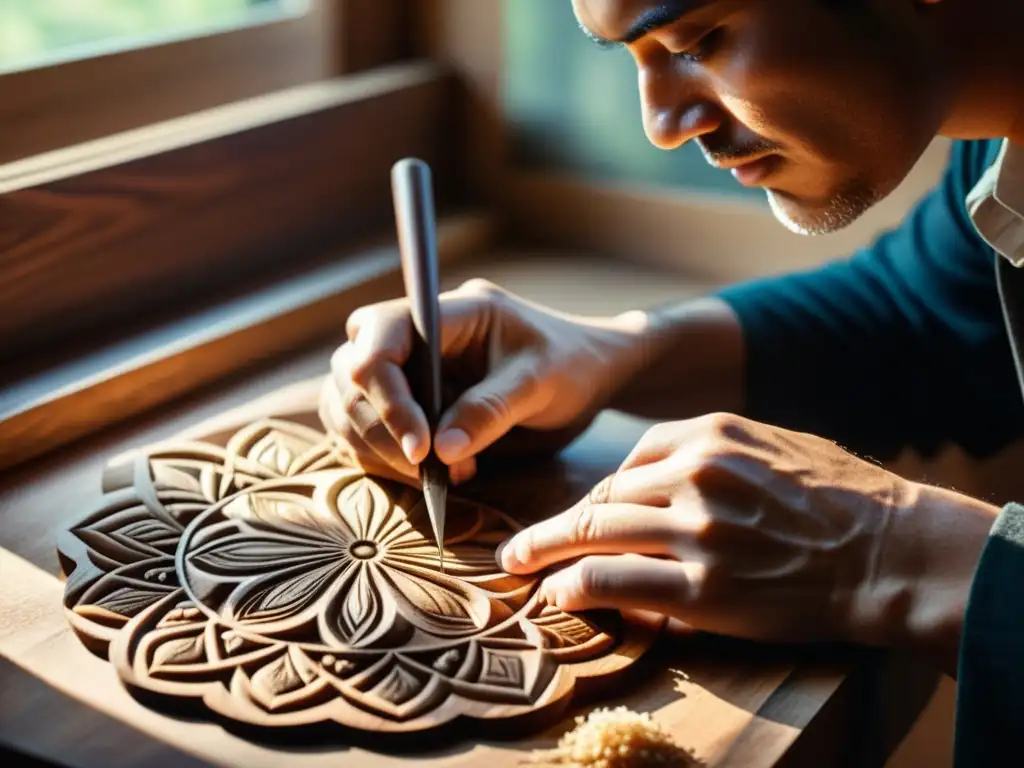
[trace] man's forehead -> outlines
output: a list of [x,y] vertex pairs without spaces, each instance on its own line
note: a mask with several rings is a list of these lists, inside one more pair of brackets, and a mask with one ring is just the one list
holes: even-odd
[[687,12],[700,5],[706,5],[710,0],[573,0],[574,11],[583,31],[598,42],[633,42],[645,34],[675,21]]

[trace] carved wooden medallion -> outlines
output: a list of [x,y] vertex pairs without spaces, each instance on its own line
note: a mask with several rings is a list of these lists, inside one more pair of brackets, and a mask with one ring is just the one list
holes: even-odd
[[519,525],[504,513],[455,498],[450,499],[443,572],[419,491],[370,477],[346,464],[329,435],[288,420],[265,420],[247,426],[223,442],[183,441],[157,446],[108,471],[102,503],[62,537],[59,548],[66,579],[65,612],[78,635],[91,649],[109,658],[122,680],[135,690],[197,700],[217,715],[246,724],[284,726],[331,722],[368,731],[415,731],[439,725],[456,717],[509,718],[566,705],[579,678],[613,673],[630,665],[651,642],[650,634],[625,622],[565,613],[537,602],[537,578],[506,575],[496,565],[494,551]]

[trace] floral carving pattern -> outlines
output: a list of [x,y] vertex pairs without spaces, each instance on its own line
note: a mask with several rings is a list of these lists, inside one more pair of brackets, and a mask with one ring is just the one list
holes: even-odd
[[64,604],[69,621],[87,646],[110,659],[126,685],[170,697],[200,698],[210,710],[231,719],[257,725],[304,725],[328,721],[375,731],[409,731],[433,727],[461,715],[482,718],[513,717],[569,699],[575,679],[624,669],[651,643],[649,635],[620,621],[567,614],[537,602],[537,579],[508,575],[496,567],[494,549],[519,526],[504,514],[470,502],[450,499],[443,574],[420,492],[368,476],[344,462],[330,435],[293,421],[269,419],[249,425],[222,441],[181,441],[158,445],[108,469],[102,502],[59,540],[60,557],[67,579]]

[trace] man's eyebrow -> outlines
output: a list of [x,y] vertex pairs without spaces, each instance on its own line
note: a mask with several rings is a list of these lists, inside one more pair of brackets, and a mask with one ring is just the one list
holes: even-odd
[[579,21],[580,28],[589,39],[598,45],[605,48],[614,46],[618,44],[630,44],[638,40],[651,32],[674,23],[680,19],[689,9],[693,4],[692,0],[665,0],[659,5],[645,10],[637,17],[623,36],[617,39],[609,39],[598,36]]

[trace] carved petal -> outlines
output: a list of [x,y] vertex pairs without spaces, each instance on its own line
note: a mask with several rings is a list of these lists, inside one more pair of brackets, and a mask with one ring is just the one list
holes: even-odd
[[100,608],[130,619],[178,588],[171,557],[164,557],[125,566],[100,577],[77,599],[75,609],[80,613],[87,613],[90,607]]
[[193,664],[202,662],[206,659],[204,634],[200,631],[196,634],[167,640],[156,647],[153,653],[153,659],[151,663],[151,673],[158,673],[176,665]]
[[407,525],[400,509],[396,508],[391,499],[378,483],[366,477],[361,477],[354,480],[344,479],[334,499],[334,505],[338,514],[355,538],[383,543],[395,527]]
[[313,541],[298,537],[258,532],[247,527],[236,534],[213,540],[188,555],[190,564],[209,574],[239,578],[253,577],[264,573],[280,571],[297,566],[311,567],[337,561],[343,557],[342,551],[334,547],[327,549]]
[[251,690],[253,698],[270,711],[287,705],[294,697],[289,695],[298,693],[317,681],[317,675],[313,667],[302,654],[288,651],[261,667],[251,678]]
[[154,589],[149,589],[137,587],[122,586],[113,590],[97,600],[93,603],[96,607],[103,608],[119,615],[130,618],[136,615],[149,606],[166,596],[167,592]]
[[173,555],[182,530],[173,528],[162,521],[155,519],[145,506],[139,504],[76,531],[77,536],[95,553],[108,561],[124,565],[162,555]]
[[324,439],[324,435],[305,426],[281,420],[264,420],[250,425],[235,434],[228,443],[227,449],[228,453],[259,465],[271,476],[286,476],[295,474],[297,460]]
[[223,612],[228,619],[257,624],[293,619],[297,621],[316,612],[316,606],[320,600],[334,591],[335,584],[345,569],[346,563],[341,560],[334,560],[313,568],[302,566],[276,571],[244,582],[237,587],[225,601]]
[[387,599],[383,592],[379,566],[374,563],[365,563],[352,568],[350,578],[339,591],[336,603],[328,608],[324,616],[328,624],[326,629],[343,643],[356,647],[390,647],[399,639],[394,636],[395,631],[402,633],[404,626],[396,612],[396,607],[393,601]]
[[[469,545],[456,545],[445,547],[445,572],[460,579],[473,580],[483,580],[503,578],[507,576],[497,566],[494,551],[488,548]],[[431,542],[421,540],[397,546],[392,545],[388,550],[387,561],[400,566],[405,565],[434,570],[441,570],[436,546]]]
[[549,648],[563,648],[585,644],[598,636],[599,632],[590,624],[577,616],[563,612],[551,606],[545,606],[540,615],[530,620],[541,632]]
[[396,664],[374,689],[373,693],[389,703],[398,706],[407,703],[421,693],[425,686],[428,679],[424,676],[418,676],[400,664]]
[[439,637],[449,637],[470,634],[488,626],[491,610],[490,600],[484,592],[473,585],[445,575],[421,569],[393,567],[389,565],[381,569],[401,614],[415,627],[431,635]]
[[257,524],[263,527],[269,527],[280,533],[312,538],[311,544],[316,542],[347,543],[354,537],[338,516],[324,505],[316,504],[307,496],[283,490],[267,489],[244,494],[225,505],[222,513],[229,519]]

